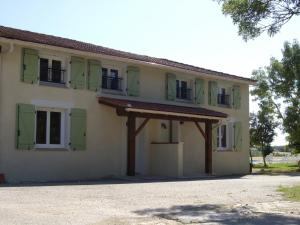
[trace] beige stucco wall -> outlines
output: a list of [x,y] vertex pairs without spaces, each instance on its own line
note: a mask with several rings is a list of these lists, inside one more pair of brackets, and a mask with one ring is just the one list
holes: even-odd
[[182,177],[183,175],[183,144],[184,143],[181,142],[177,143],[152,143],[150,149],[151,149],[150,164],[150,174],[156,176],[178,177]]
[[[97,103],[97,94],[119,97],[121,96],[92,92],[87,90],[75,90],[68,88],[61,88],[27,84],[20,82],[21,46],[15,45],[13,53],[1,54],[2,64],[0,79],[0,173],[4,173],[10,182],[19,181],[28,181],[94,179],[109,175],[126,175],[126,169],[127,146],[126,125],[126,118],[118,117],[112,108]],[[15,131],[16,103],[26,103],[30,104],[37,101],[46,101],[54,103],[67,105],[87,109],[87,151],[57,150],[31,150],[27,151],[15,149]],[[217,174],[247,173],[249,171],[248,154],[249,144],[248,125],[249,101],[248,84],[240,84],[242,96],[242,108],[238,110],[207,106],[207,96],[206,95],[204,107],[227,113],[230,117],[243,122],[243,150],[239,152],[213,152],[213,171]],[[194,123],[186,122],[178,126],[180,139],[183,143],[183,171],[184,175],[204,174],[204,140]],[[151,141],[168,141],[168,132],[161,127],[161,123],[165,123],[168,129],[168,121],[151,120],[137,137],[137,145],[136,166],[138,174],[149,174],[151,151]],[[139,65],[140,71],[140,96],[136,100],[155,101],[168,103],[165,99],[165,76],[166,70]],[[119,68],[124,79],[123,84],[124,90],[126,86],[126,63],[98,58],[104,64]],[[38,49],[65,58],[68,63],[71,54],[46,49]],[[171,71],[189,81],[191,85],[196,75]],[[226,86],[235,84],[229,81],[218,81],[219,84]],[[188,105],[180,102],[168,102],[171,104]],[[69,72],[69,66],[67,62],[65,67]],[[141,123],[142,119],[138,119],[137,124]],[[208,81],[206,87],[205,93],[207,94]],[[86,59],[94,58],[86,55]]]

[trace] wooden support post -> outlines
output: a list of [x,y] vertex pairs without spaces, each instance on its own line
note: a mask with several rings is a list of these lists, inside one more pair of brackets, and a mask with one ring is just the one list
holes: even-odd
[[171,120],[169,120],[169,143],[173,143],[173,121]]
[[130,176],[134,176],[135,174],[135,147],[136,149],[135,134],[136,118],[133,114],[129,113],[128,115],[127,128],[127,167],[127,175]]
[[206,123],[205,121],[205,132],[206,136],[205,143],[205,172],[208,174],[212,174],[212,123],[211,121],[207,121]]

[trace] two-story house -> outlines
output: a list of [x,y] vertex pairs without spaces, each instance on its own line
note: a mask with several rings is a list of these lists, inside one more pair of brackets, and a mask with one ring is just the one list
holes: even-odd
[[56,181],[97,179],[104,176],[145,175],[178,177],[187,176],[199,176],[205,174],[245,174],[249,172],[249,85],[254,84],[253,80],[172,61],[115,50],[73,40],[0,26],[0,174],[5,175],[7,182],[34,181]]

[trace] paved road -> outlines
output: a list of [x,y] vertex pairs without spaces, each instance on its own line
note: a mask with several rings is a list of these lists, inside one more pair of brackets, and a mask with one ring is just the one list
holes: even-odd
[[239,178],[190,180],[162,182],[129,180],[122,179],[95,183],[77,184],[66,184],[31,186],[0,187],[0,225],[29,225],[37,224],[41,225],[48,224],[62,225],[69,224],[91,224],[95,225],[124,224],[167,224],[171,225],[180,224],[220,224],[224,225],[235,224],[264,225],[268,224],[277,225],[300,224],[300,204],[284,201],[276,190],[279,185],[291,185],[300,183],[300,176],[284,176],[250,175]]

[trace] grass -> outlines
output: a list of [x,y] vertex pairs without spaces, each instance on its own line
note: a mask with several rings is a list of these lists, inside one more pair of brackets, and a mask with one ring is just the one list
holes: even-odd
[[300,185],[294,185],[296,186],[286,187],[280,186],[278,189],[279,192],[281,192],[285,199],[293,201],[299,201],[300,203]]
[[260,172],[273,173],[286,173],[295,172],[299,172],[299,168],[297,164],[295,163],[274,163],[272,164],[268,164],[267,168],[266,166],[265,168],[263,164],[257,164],[253,165],[253,169],[259,170]]

